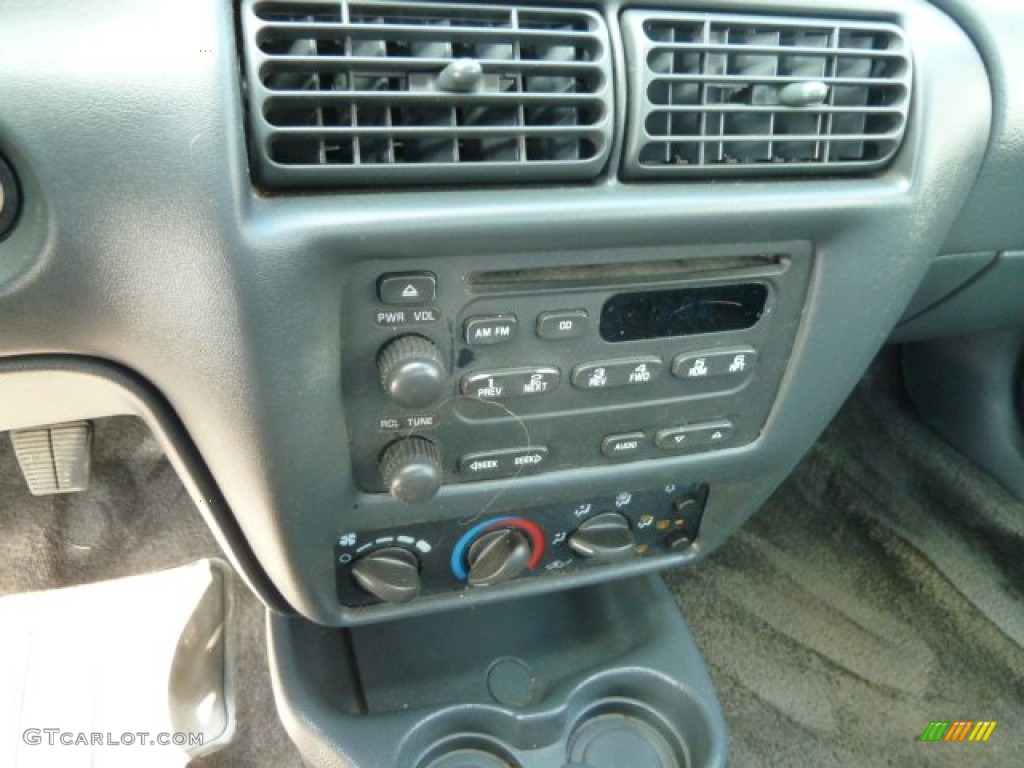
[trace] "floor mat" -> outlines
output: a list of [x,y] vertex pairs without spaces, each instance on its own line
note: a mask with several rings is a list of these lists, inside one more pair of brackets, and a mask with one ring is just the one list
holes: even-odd
[[190,756],[218,749],[229,741],[235,728],[233,695],[225,672],[230,653],[223,631],[230,613],[229,586],[234,577],[223,561],[203,560],[179,568],[81,586],[0,597],[0,733],[0,764],[14,768],[87,767],[130,768],[142,764],[156,768],[184,768]]
[[[220,556],[219,547],[155,439],[141,421],[132,417],[117,417],[95,421],[91,486],[85,493],[37,497],[29,495],[7,435],[0,435],[0,533],[3,537],[3,555],[0,559],[0,595],[63,587],[140,574],[189,563],[202,558]],[[233,580],[232,593],[235,609],[229,631],[235,651],[234,680],[237,734],[231,744],[220,751],[193,759],[189,768],[261,768],[297,768],[303,764],[277,717],[270,684],[263,625],[263,607],[238,578]]]
[[[1024,506],[921,425],[899,394],[872,380],[861,386],[817,445],[770,501],[733,539],[698,566],[666,575],[704,654],[732,732],[732,765],[744,768],[796,766],[1007,766],[1024,764]],[[931,721],[996,721],[986,743],[922,742],[921,737]]]

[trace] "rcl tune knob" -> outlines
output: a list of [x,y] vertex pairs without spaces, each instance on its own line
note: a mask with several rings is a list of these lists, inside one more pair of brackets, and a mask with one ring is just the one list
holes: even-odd
[[446,370],[440,351],[436,345],[424,336],[406,335],[392,341],[382,348],[376,360],[382,388],[395,403],[410,408],[422,408],[438,400],[444,392],[446,380]]
[[432,442],[420,437],[411,437],[396,441],[386,448],[380,459],[380,471],[388,491],[395,499],[408,504],[424,503],[434,497],[440,488],[443,477],[440,452]]
[[399,547],[391,547],[375,551],[358,560],[352,567],[351,573],[358,585],[366,592],[385,602],[397,604],[406,603],[418,595],[420,591],[419,561],[414,553]]
[[527,567],[532,555],[532,547],[529,539],[523,531],[511,528],[490,531],[482,535],[470,545],[467,555],[467,563],[469,567],[467,580],[470,585],[475,587],[496,585],[510,580],[521,573]]

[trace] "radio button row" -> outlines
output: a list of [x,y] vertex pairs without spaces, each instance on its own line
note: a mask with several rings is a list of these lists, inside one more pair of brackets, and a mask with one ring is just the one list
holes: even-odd
[[591,390],[632,386],[641,386],[652,382],[663,373],[663,364],[659,357],[643,357],[622,359],[582,364],[575,367],[572,373],[572,385],[578,388]]
[[747,375],[757,362],[757,352],[752,348],[747,347],[738,349],[720,350],[681,354],[674,359],[672,366],[672,374],[679,378],[690,380],[715,377],[741,377]]
[[537,319],[536,333],[540,338],[548,340],[561,340],[579,337],[585,333],[588,325],[588,313],[582,309],[542,312]]
[[492,345],[511,341],[516,335],[518,323],[516,316],[512,315],[474,316],[466,320],[464,327],[464,337],[466,342],[471,345]]
[[537,367],[520,369],[507,369],[479,372],[463,376],[460,382],[460,390],[463,395],[486,400],[500,400],[508,398],[541,395],[546,394],[554,390],[560,382],[561,372],[555,367]]
[[612,458],[631,456],[639,452],[644,444],[646,437],[643,432],[630,433],[606,436],[602,441],[601,446],[602,453],[606,456]]
[[655,436],[655,443],[659,449],[675,452],[683,452],[701,448],[711,447],[726,443],[731,435],[733,428],[732,422],[727,421],[716,422],[664,429],[657,432]]
[[481,452],[464,455],[459,461],[459,473],[471,479],[485,479],[510,476],[540,469],[548,460],[548,451],[546,447],[537,447],[519,448]]

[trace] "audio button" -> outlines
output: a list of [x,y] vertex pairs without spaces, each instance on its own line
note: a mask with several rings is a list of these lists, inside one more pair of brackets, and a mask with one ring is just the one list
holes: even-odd
[[609,435],[602,440],[601,447],[602,453],[609,458],[628,457],[637,454],[645,443],[646,437],[643,431],[625,434]]

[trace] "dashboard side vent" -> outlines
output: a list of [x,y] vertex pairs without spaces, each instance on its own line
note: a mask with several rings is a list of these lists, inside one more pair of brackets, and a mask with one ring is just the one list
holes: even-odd
[[632,82],[631,109],[623,176],[633,179],[688,176],[752,176],[774,174],[865,172],[880,168],[893,158],[903,139],[910,99],[912,65],[907,43],[898,26],[869,22],[660,12],[632,10],[623,14],[623,26]]
[[260,183],[270,187],[431,185],[590,180],[607,165],[613,126],[611,59],[607,28],[601,16],[589,10],[388,0],[243,0],[241,8],[252,154]]

